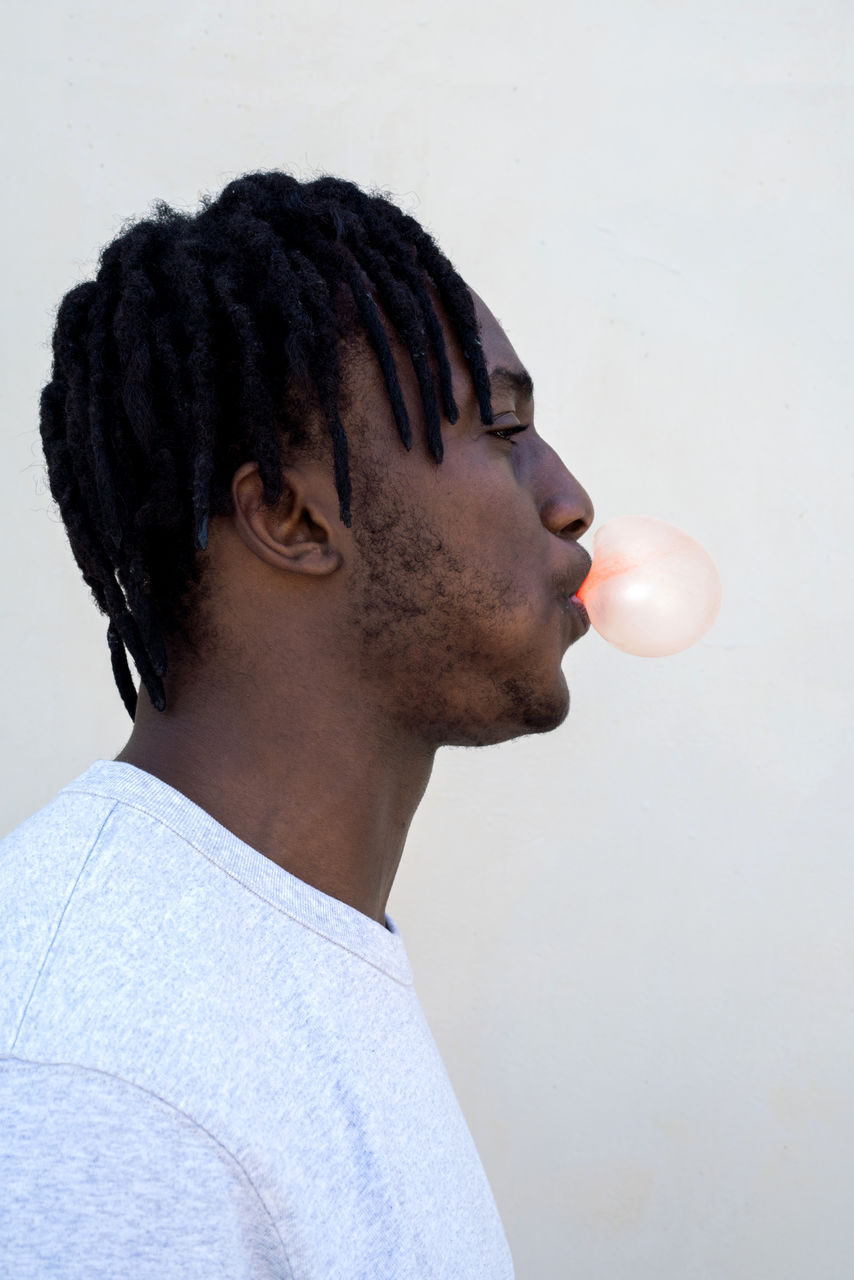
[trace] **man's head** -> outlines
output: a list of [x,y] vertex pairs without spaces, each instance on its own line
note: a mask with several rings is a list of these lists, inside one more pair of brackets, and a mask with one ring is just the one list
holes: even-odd
[[580,582],[587,559],[574,542],[590,521],[589,500],[531,425],[530,382],[497,322],[471,293],[423,229],[387,201],[334,178],[303,184],[279,172],[240,178],[193,217],[162,208],[155,219],[133,226],[105,249],[97,279],[76,287],[61,304],[55,336],[53,377],[43,393],[42,430],[51,484],[83,575],[109,620],[108,637],[118,687],[132,716],[137,700],[124,651],[130,652],[155,708],[165,707],[167,655],[196,636],[202,610],[213,636],[244,611],[266,643],[287,642],[301,620],[282,611],[285,600],[342,631],[348,659],[367,687],[396,689],[396,716],[426,720],[432,705],[436,741],[487,741],[557,724],[567,710],[559,658],[579,626],[567,598]]

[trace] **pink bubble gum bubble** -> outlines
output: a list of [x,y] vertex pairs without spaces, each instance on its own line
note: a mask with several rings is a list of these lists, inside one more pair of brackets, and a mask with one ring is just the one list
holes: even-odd
[[625,516],[608,521],[594,535],[592,568],[577,594],[587,610],[593,627],[611,644],[629,654],[652,657],[671,655],[691,646],[707,632],[718,614],[722,596],[721,578],[710,556],[699,543],[674,526],[653,517]]

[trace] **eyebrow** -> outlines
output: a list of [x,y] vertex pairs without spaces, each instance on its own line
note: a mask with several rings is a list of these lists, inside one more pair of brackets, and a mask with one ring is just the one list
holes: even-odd
[[490,374],[490,388],[493,393],[510,387],[528,398],[533,398],[534,388],[533,381],[530,374],[524,369],[512,369],[502,366],[498,366]]

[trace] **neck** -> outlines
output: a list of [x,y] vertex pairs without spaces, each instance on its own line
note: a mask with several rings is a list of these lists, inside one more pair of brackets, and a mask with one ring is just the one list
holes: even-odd
[[298,878],[384,924],[386,905],[413,815],[425,791],[432,768],[434,750],[383,724],[374,707],[360,706],[352,691],[336,704],[327,688],[314,696],[303,685],[290,706],[272,697],[255,707],[233,689],[219,691],[207,681],[203,689],[186,688],[171,699],[166,713],[153,710],[143,690],[132,735],[117,759],[143,769],[180,791],[234,834]]

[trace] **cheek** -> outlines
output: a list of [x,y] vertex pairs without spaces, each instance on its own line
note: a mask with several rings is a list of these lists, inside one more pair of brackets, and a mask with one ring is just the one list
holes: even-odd
[[393,646],[432,649],[434,662],[440,653],[467,661],[487,647],[494,651],[530,649],[533,633],[545,625],[550,593],[545,557],[547,537],[530,494],[521,486],[510,459],[485,452],[480,450],[450,451],[444,463],[422,476],[418,486],[385,487],[382,502],[373,506],[366,520],[354,524],[354,537],[361,551],[355,619],[371,652],[389,654]]
[[483,448],[476,467],[449,467],[447,489],[436,493],[441,500],[441,527],[447,530],[449,544],[465,549],[466,558],[473,564],[487,564],[498,567],[509,579],[518,580],[528,574],[534,576],[542,565],[545,531],[531,493],[516,473],[513,456],[490,454]]
[[471,565],[475,566],[480,582],[491,598],[499,601],[505,614],[540,616],[550,595],[549,574],[543,528],[537,519],[523,518],[529,513],[511,510],[505,505],[488,522],[488,526],[475,528],[471,534]]

